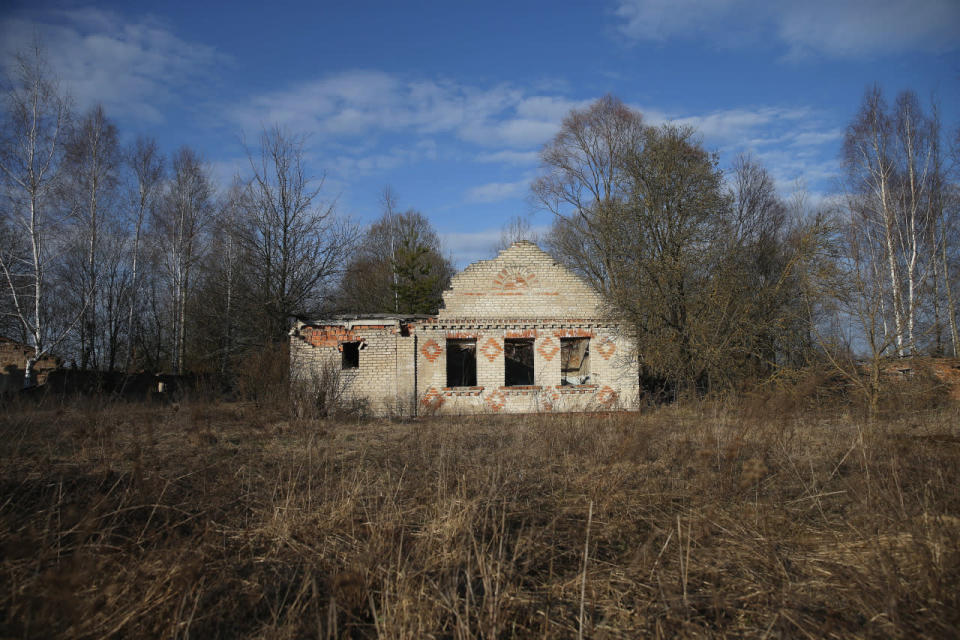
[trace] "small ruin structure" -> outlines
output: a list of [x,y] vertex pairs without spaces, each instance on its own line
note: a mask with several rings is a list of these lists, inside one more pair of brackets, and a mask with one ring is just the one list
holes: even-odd
[[373,414],[407,416],[430,414],[511,413],[636,409],[639,396],[638,365],[630,338],[602,312],[602,299],[593,288],[530,241],[521,241],[500,252],[494,259],[475,262],[452,278],[438,315],[410,316],[382,314],[345,316],[297,322],[290,334],[291,378],[304,385],[337,385],[341,401],[363,405]]
[[[0,337],[0,396],[14,395],[24,388],[25,366],[27,359],[34,354],[34,348],[21,342],[4,337]],[[35,384],[44,385],[51,373],[61,368],[62,362],[59,357],[47,354],[34,363],[33,371]]]

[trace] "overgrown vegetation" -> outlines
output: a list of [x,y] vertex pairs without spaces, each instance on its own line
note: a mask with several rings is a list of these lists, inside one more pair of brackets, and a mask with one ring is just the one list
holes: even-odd
[[113,404],[90,399],[70,404],[8,407],[0,419],[0,584],[0,635],[7,637],[271,637],[660,637],[701,635],[763,637],[949,637],[960,621],[960,416],[940,385],[917,377],[895,385],[924,407],[889,406],[872,417],[851,403],[835,380],[810,374],[738,401],[677,404],[636,414],[447,417],[400,423],[295,417],[246,403]]

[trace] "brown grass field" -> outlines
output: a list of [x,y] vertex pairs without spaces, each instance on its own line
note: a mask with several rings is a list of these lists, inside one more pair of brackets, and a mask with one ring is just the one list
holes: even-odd
[[0,638],[552,638],[721,637],[791,638],[852,637],[956,637],[960,626],[960,411],[954,403],[891,407],[872,420],[840,402],[824,409],[761,400],[697,402],[649,409],[637,414],[432,418],[411,421],[291,419],[279,410],[203,400],[151,405],[85,400],[0,408]]

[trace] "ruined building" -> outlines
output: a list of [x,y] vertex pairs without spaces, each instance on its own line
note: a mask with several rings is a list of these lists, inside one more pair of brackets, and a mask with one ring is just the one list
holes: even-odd
[[521,240],[491,260],[475,262],[454,277],[443,295],[443,308],[434,316],[361,315],[298,322],[291,332],[291,376],[304,384],[334,384],[341,388],[343,401],[365,404],[371,412],[383,415],[406,415],[630,409],[637,407],[639,388],[637,364],[628,339],[600,313],[601,297],[586,283],[532,243]]

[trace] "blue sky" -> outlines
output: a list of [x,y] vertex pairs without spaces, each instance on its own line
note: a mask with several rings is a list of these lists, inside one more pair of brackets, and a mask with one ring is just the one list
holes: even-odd
[[53,65],[80,109],[101,100],[128,140],[140,134],[154,135],[168,151],[185,144],[199,149],[222,185],[245,164],[242,135],[253,141],[263,125],[279,124],[308,136],[307,153],[313,174],[326,173],[325,193],[343,213],[367,223],[380,214],[379,195],[384,185],[392,185],[401,206],[419,209],[431,219],[459,266],[487,255],[505,221],[518,214],[530,216],[535,226],[549,225],[549,214],[534,209],[528,197],[530,179],[538,173],[537,150],[554,135],[564,114],[609,92],[638,109],[651,124],[672,120],[697,126],[707,147],[720,153],[724,165],[738,152],[749,151],[771,170],[784,197],[803,184],[813,202],[835,191],[842,134],[868,85],[879,82],[891,100],[900,89],[912,88],[924,99],[936,95],[946,127],[960,125],[960,3],[956,0],[808,0],[802,3],[755,0],[612,0],[592,2],[195,2],[186,2],[55,2],[5,3],[0,11],[0,48],[6,55],[41,35]]

